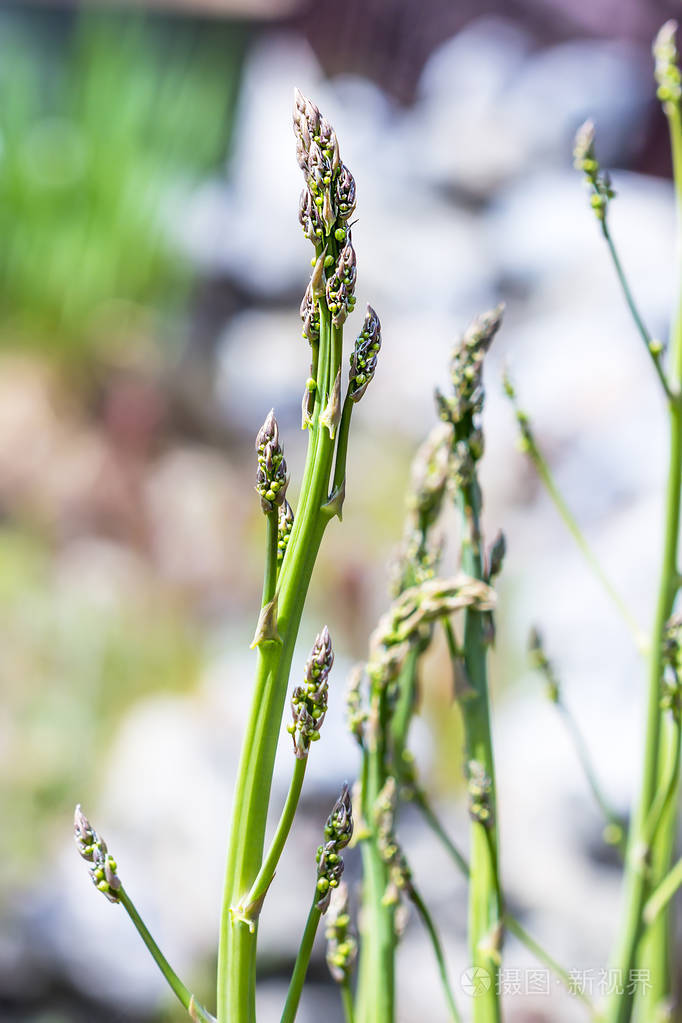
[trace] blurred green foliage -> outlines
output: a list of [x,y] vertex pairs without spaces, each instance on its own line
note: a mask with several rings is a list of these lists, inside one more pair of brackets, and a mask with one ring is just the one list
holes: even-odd
[[225,23],[206,24],[146,18],[128,13],[85,13],[70,23],[60,16],[61,33],[45,32],[36,13],[4,22],[0,42],[0,342],[36,345],[60,355],[87,353],[93,346],[119,339],[132,310],[143,308],[147,323],[163,318],[156,329],[168,335],[170,318],[187,299],[193,272],[172,234],[179,199],[199,180],[221,165],[227,150],[245,40],[243,28]]
[[4,527],[0,532],[0,694],[0,815],[11,825],[0,828],[0,894],[27,880],[53,838],[52,829],[60,836],[76,802],[97,795],[110,739],[127,706],[154,691],[174,692],[193,688],[201,666],[201,647],[195,631],[178,609],[159,590],[140,581],[132,591],[106,593],[98,600],[75,580],[64,578],[51,550],[35,536]]

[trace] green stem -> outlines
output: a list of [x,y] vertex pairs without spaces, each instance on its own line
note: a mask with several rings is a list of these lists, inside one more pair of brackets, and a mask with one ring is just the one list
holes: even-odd
[[[386,780],[384,753],[383,729],[378,717],[363,758],[362,810],[363,822],[367,830],[361,841],[363,869],[363,938],[360,949],[358,1023],[394,1023],[395,953],[396,941],[393,906],[385,904],[384,899],[388,883],[388,874],[378,846],[375,817],[376,802]],[[374,698],[382,703],[381,694],[374,693]]]
[[338,432],[337,450],[332,487],[332,494],[339,492],[344,485],[346,478],[347,456],[351,417],[354,404],[347,394],[344,402]]
[[154,940],[125,889],[121,887],[118,891],[119,901],[124,908],[171,989],[192,1019],[207,1023],[215,1023],[214,1017],[198,1002],[178,977],[171,967]]
[[420,895],[412,884],[409,889],[409,895],[417,910],[429,935],[437,963],[446,1000],[451,1017],[454,1023],[461,1023],[462,1018],[458,1010],[450,984],[440,939],[429,911]]
[[[643,931],[643,909],[651,889],[668,873],[672,848],[671,831],[674,814],[670,815],[670,825],[660,830],[649,868],[642,858],[646,854],[647,820],[660,783],[661,767],[659,756],[662,715],[660,700],[663,671],[663,636],[666,623],[671,614],[679,583],[677,568],[678,541],[680,521],[680,488],[682,481],[682,410],[676,402],[669,405],[670,427],[669,451],[664,520],[664,537],[659,586],[649,654],[648,703],[644,758],[641,787],[633,815],[625,877],[625,906],[623,923],[612,963],[624,978],[629,976],[637,960],[638,948]],[[646,955],[652,986],[646,998],[649,1006],[659,1003],[667,997],[670,985],[669,964],[669,919],[664,909],[648,932]],[[669,118],[678,218],[678,281],[682,265],[680,247],[682,243],[682,129],[679,107],[671,103]],[[678,393],[682,382],[682,287],[678,287],[677,306],[671,337],[671,387]],[[612,996],[606,1006],[606,1023],[628,1023],[632,1016],[634,993],[627,988],[622,995]]]
[[301,941],[281,1018],[281,1023],[294,1023],[298,1009],[317,930],[322,914],[313,901],[310,909]]
[[284,807],[272,842],[258,874],[243,904],[244,918],[254,920],[258,916],[262,902],[274,878],[277,866],[293,823],[301,792],[307,764],[307,757],[301,758],[296,757],[292,777]]
[[[515,935],[537,959],[553,971],[569,992],[575,995],[592,1007],[592,1002],[584,992],[580,992],[572,980],[569,971],[562,967],[522,926],[512,914],[505,912],[503,919],[506,928],[515,934]],[[422,813],[428,825],[444,847],[463,876],[469,877],[469,865],[464,856],[456,846],[447,833],[431,807],[423,791],[417,789],[413,800]]]
[[559,700],[555,705],[560,713],[571,738],[583,771],[593,796],[611,832],[608,839],[609,843],[617,846],[621,853],[625,855],[627,842],[621,817],[614,809],[604,794],[593,764],[590,753],[582,733],[575,719],[567,707]]
[[661,354],[658,350],[638,310],[607,225],[606,218],[602,222],[602,232],[607,244],[612,261],[628,307],[638,331],[650,356],[662,387],[669,402],[677,400],[670,388],[661,360]]
[[[464,613],[462,652],[469,690],[459,701],[465,732],[466,759],[477,763],[485,773],[489,784],[488,798],[490,817],[485,824],[472,819],[470,833],[469,934],[471,966],[486,971],[490,979],[490,986],[473,1000],[473,1023],[500,1023],[500,1009],[498,982],[503,908],[501,904],[497,859],[496,793],[494,763],[490,722],[487,665],[488,638],[484,616],[467,608]],[[483,579],[480,525],[481,497],[476,475],[457,490],[457,498],[462,524],[462,570],[474,578]],[[460,433],[466,438],[472,425],[464,420],[455,426],[455,439]],[[454,661],[452,670],[457,671],[458,665]]]
[[345,1023],[355,1023],[355,1017],[352,991],[348,979],[345,979],[340,986],[340,991],[344,1015]]
[[264,607],[271,602],[275,594],[278,570],[278,511],[275,507],[271,512],[267,513],[266,540],[266,551],[262,602],[261,606]]
[[[241,919],[239,907],[255,881],[261,866],[274,763],[292,659],[306,596],[320,544],[328,518],[321,510],[327,499],[335,443],[319,423],[323,397],[318,386],[309,441],[310,469],[278,580],[278,609],[277,628],[282,642],[265,642],[259,648],[253,703],[242,750],[234,797],[221,922],[218,964],[218,1023],[255,1023],[255,966],[257,926]],[[318,378],[320,382],[328,378],[332,331],[326,303],[320,301],[320,343]],[[338,338],[335,344],[335,358],[341,360]]]
[[514,916],[505,912],[504,919],[505,927],[534,955],[537,960],[545,965],[562,983],[568,992],[576,997],[581,1001],[593,1012],[595,1011],[594,1003],[580,985],[576,984],[569,971],[563,968],[523,927]]
[[682,859],[680,859],[661,882],[648,899],[644,909],[644,920],[646,925],[652,925],[659,915],[668,905],[682,884]]
[[602,568],[556,484],[548,464],[534,441],[528,446],[528,453],[548,494],[571,536],[591,569],[623,619],[631,633],[638,650],[642,651],[646,649],[646,640],[635,619],[620,595]]

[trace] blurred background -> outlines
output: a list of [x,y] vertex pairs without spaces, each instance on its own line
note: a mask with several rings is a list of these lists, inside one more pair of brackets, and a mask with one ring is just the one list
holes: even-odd
[[[499,384],[506,361],[564,493],[600,558],[643,626],[648,628],[657,569],[665,443],[664,410],[646,353],[628,318],[571,154],[573,133],[587,115],[597,121],[598,155],[614,176],[613,233],[651,332],[665,338],[673,285],[673,209],[666,127],[654,95],[649,42],[678,5],[648,0],[420,0],[171,0],[79,5],[0,3],[0,1018],[11,1023],[170,1023],[181,1018],[123,912],[94,894],[71,840],[72,807],[79,800],[115,852],[126,887],[173,964],[210,1008],[229,802],[255,665],[249,648],[260,596],[263,523],[254,489],[253,438],[270,406],[277,408],[295,491],[303,456],[299,401],[309,362],[297,312],[309,271],[310,250],[296,223],[300,179],[289,117],[294,84],[311,96],[334,125],[358,186],[359,307],[371,300],[383,322],[384,345],[377,376],[355,417],[344,520],[326,538],[293,666],[295,679],[320,624],[328,622],[337,653],[327,727],[310,760],[300,818],[262,915],[261,1019],[277,1021],[307,908],[319,831],[343,778],[354,779],[358,759],[342,720],[345,678],[385,605],[389,562],[400,538],[410,458],[434,420],[433,387],[446,385],[450,346],[474,314],[503,299],[508,313],[487,368],[486,525],[507,535],[494,672],[504,878],[510,903],[524,922],[598,996],[618,911],[619,871],[568,739],[524,659],[528,627],[539,624],[613,803],[626,813],[638,771],[644,671],[623,624],[588,571],[516,445],[515,426]],[[466,842],[459,731],[445,652],[437,640],[424,673],[421,712],[413,732],[420,773],[452,834]],[[399,831],[418,881],[442,928],[455,987],[466,965],[466,889],[416,818],[404,812]],[[410,919],[399,956],[400,1021],[446,1019],[436,969],[418,920]],[[526,994],[509,982],[509,1021],[581,1020],[580,1009],[552,983],[551,995]],[[299,1019],[342,1019],[318,945]],[[277,809],[288,784],[291,754],[284,734],[272,800]],[[524,972],[533,964],[511,939],[504,966]],[[350,883],[359,880],[358,853],[347,856]],[[452,523],[446,565],[454,566],[457,537]]]

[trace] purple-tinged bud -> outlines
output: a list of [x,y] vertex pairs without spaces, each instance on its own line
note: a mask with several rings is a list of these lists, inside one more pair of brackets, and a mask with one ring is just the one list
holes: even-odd
[[257,480],[255,488],[261,499],[262,511],[267,514],[283,503],[288,485],[287,466],[279,440],[279,432],[273,409],[271,410],[257,436],[256,447],[258,462]]
[[325,625],[316,639],[306,665],[303,685],[294,688],[291,705],[293,722],[287,729],[292,734],[295,756],[301,760],[307,757],[311,742],[318,740],[327,709],[328,693],[328,680],[334,659],[334,655],[328,629]]
[[351,355],[349,382],[349,396],[353,402],[358,402],[365,392],[374,375],[379,351],[381,347],[381,327],[379,319],[373,308],[368,305],[363,327],[356,341],[354,350]]

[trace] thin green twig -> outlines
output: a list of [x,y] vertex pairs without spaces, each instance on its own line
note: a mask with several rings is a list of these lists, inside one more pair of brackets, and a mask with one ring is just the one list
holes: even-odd
[[409,896],[416,908],[429,935],[437,963],[445,997],[452,1018],[455,1023],[461,1023],[462,1019],[457,1007],[449,980],[441,942],[435,925],[428,909],[412,882],[409,887]]
[[200,1004],[175,973],[159,948],[143,921],[125,889],[121,887],[117,893],[119,901],[127,913],[168,984],[191,1018],[202,1023],[215,1023],[215,1018]]
[[313,900],[307,919],[289,986],[286,1001],[281,1018],[281,1023],[294,1023],[296,1017],[318,927],[322,914]]
[[671,900],[682,885],[682,859],[680,859],[657,887],[646,902],[643,914],[644,920],[647,925],[651,925],[655,922],[659,915],[668,905]]

